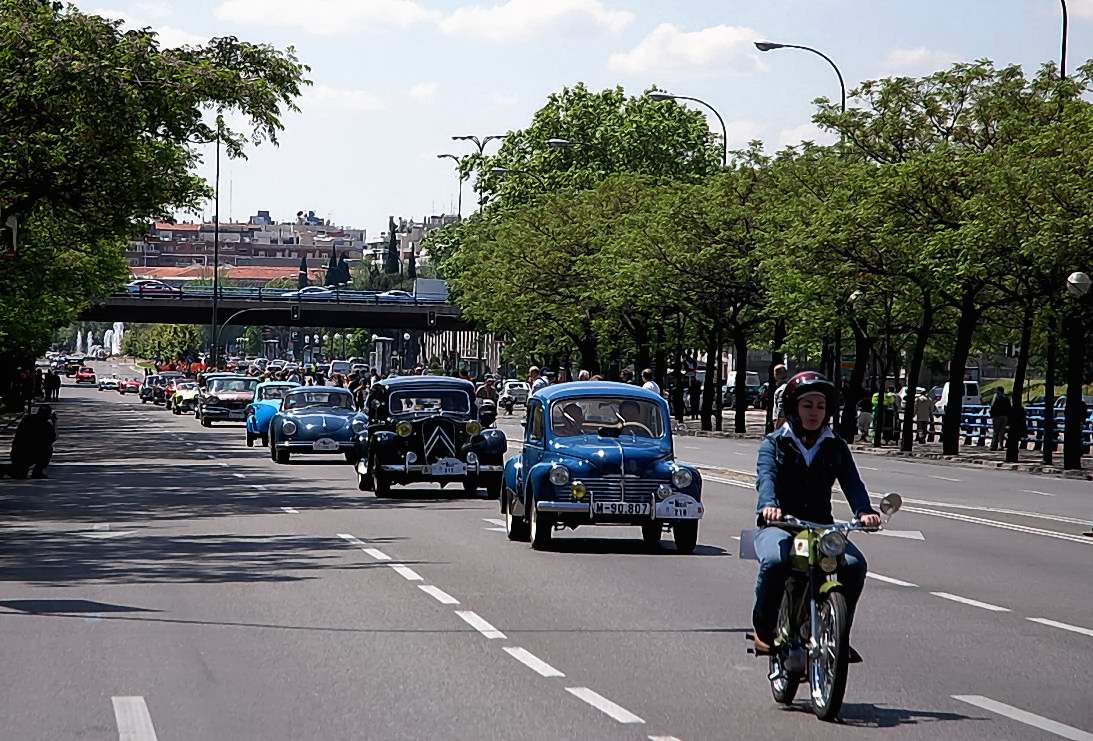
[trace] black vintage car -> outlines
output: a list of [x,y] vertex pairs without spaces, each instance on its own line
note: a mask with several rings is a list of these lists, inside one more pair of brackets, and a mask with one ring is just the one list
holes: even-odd
[[368,395],[367,408],[369,422],[366,432],[357,438],[359,460],[356,467],[360,491],[374,490],[377,496],[388,496],[392,485],[418,482],[461,483],[467,493],[474,493],[483,485],[490,499],[499,499],[502,486],[503,458],[508,445],[504,433],[492,428],[496,420],[496,407],[491,403],[479,404],[475,397],[473,384],[463,379],[435,376],[410,376],[386,379],[373,385]]

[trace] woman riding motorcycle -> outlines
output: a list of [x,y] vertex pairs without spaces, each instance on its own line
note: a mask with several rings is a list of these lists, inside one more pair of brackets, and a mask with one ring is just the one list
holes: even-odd
[[[787,382],[783,396],[786,423],[766,437],[759,448],[757,464],[758,501],[756,510],[760,525],[779,522],[786,515],[818,523],[833,523],[831,500],[833,483],[837,480],[856,518],[866,527],[880,526],[880,517],[873,509],[846,442],[834,434],[829,424],[835,408],[835,389],[833,384],[818,372],[806,371],[796,375]],[[765,526],[755,535],[754,546],[759,562],[753,618],[756,652],[769,652],[773,640],[786,579],[789,574],[793,533],[779,527]],[[867,567],[861,551],[852,543],[848,543],[838,577],[845,586],[849,614],[847,624],[851,624],[856,603],[864,585]],[[851,661],[861,660],[851,648]]]

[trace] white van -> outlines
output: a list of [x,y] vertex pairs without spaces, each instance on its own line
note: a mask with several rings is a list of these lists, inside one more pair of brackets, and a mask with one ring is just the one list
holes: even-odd
[[[962,407],[977,406],[981,404],[981,398],[979,384],[977,381],[966,381],[962,382],[964,387],[962,401]],[[943,387],[941,398],[937,403],[935,408],[939,414],[943,413],[949,398],[949,382],[946,382]]]

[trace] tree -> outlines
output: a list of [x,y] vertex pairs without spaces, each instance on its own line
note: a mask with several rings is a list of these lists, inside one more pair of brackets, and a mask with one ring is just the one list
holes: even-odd
[[388,238],[388,243],[384,257],[384,272],[388,274],[395,274],[400,273],[400,261],[398,245],[397,227],[394,221],[393,217],[389,217]]

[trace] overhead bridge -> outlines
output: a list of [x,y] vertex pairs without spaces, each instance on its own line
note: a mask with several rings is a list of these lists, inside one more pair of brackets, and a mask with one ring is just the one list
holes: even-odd
[[[258,294],[252,291],[244,295],[226,293],[218,301],[216,323],[244,325],[350,327],[368,328],[458,330],[472,328],[462,317],[458,307],[450,303],[409,299],[387,300],[345,293],[330,298],[316,299],[298,299]],[[83,311],[78,318],[87,321],[186,324],[212,324],[214,320],[211,290],[208,295],[194,295],[190,293],[148,294],[123,293],[109,296]],[[293,307],[299,307],[299,320],[293,320]]]

